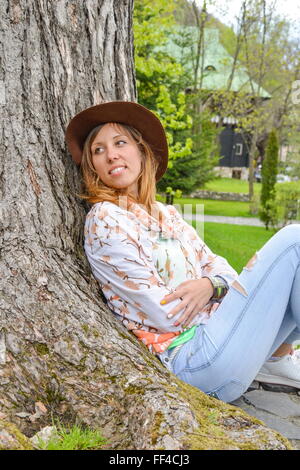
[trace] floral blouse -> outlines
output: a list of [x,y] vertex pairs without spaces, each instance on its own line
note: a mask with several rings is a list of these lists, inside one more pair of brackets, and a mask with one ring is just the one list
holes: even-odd
[[[86,217],[84,248],[94,276],[98,282],[107,300],[108,305],[125,326],[130,330],[154,353],[161,353],[166,350],[173,340],[184,330],[182,325],[174,326],[175,319],[168,319],[167,315],[181,300],[177,299],[164,305],[159,304],[163,297],[173,292],[181,282],[191,279],[198,279],[206,275],[220,275],[230,286],[239,276],[223,257],[215,255],[200,238],[194,228],[184,220],[174,206],[166,206],[159,202],[155,203],[163,215],[160,222],[149,214],[142,205],[134,204],[129,211],[109,202],[101,202],[93,205]],[[207,323],[211,315],[220,305],[216,302],[208,302],[188,326],[190,328],[201,323]]]

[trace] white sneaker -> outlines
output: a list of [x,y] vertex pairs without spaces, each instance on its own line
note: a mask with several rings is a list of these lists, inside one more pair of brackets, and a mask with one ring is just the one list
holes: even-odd
[[255,379],[256,381],[266,383],[291,386],[300,389],[300,349],[294,351],[293,355],[287,355],[276,361],[265,362]]

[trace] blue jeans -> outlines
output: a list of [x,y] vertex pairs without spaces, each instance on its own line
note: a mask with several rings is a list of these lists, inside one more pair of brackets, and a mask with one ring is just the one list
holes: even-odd
[[291,344],[300,338],[300,224],[293,224],[285,227],[276,233],[254,256],[243,269],[237,280],[231,287],[219,306],[206,325],[199,325],[193,338],[182,346],[174,358],[170,360],[171,349],[159,355],[160,359],[178,378],[223,401],[228,402],[234,401],[246,391],[265,361],[274,353],[283,342]]

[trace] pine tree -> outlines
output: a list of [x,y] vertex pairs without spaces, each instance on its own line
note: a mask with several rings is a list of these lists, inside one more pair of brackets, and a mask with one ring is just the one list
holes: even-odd
[[275,187],[278,168],[278,155],[279,149],[277,136],[275,130],[272,130],[269,136],[267,146],[265,158],[263,162],[262,171],[262,178],[261,201],[260,218],[265,224],[267,231],[271,223],[274,227],[274,223],[276,216],[276,211],[275,200],[276,192]]
[[217,130],[215,126],[211,121],[211,117],[208,112],[204,112],[199,116],[193,116],[194,129],[197,125],[202,128],[198,132],[191,130],[189,134],[187,130],[185,135],[192,137],[193,145],[191,154],[176,158],[173,165],[168,170],[162,179],[158,183],[157,187],[159,192],[165,192],[167,187],[170,186],[174,189],[182,190],[183,194],[187,195],[203,186],[208,181],[215,178],[214,167],[219,163],[219,154],[216,142],[217,138]]

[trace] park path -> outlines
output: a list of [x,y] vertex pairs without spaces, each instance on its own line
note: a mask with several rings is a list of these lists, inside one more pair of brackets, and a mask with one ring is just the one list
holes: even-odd
[[232,217],[228,216],[216,215],[208,215],[204,214],[204,204],[196,204],[196,209],[192,208],[192,204],[184,204],[182,208],[179,204],[174,204],[174,206],[179,212],[183,216],[184,220],[188,221],[195,220],[201,222],[211,222],[228,224],[253,226],[264,227],[264,223],[258,218],[252,217],[238,217],[234,216]]
[[240,217],[236,217],[220,216],[212,215],[192,214],[187,213],[183,215],[186,221],[195,220],[207,222],[212,222],[230,224],[242,225],[257,226],[264,227],[264,223],[257,218]]
[[[188,214],[184,214],[184,219],[187,221],[193,220],[195,219],[200,221],[220,223],[238,225],[245,225],[250,226],[265,227],[264,223],[257,218],[243,217],[234,217],[220,216],[210,215],[194,214],[190,214],[186,213]],[[289,224],[300,224],[300,221],[294,220],[289,222]]]
[[204,215],[204,221],[207,222],[212,222],[230,224],[242,225],[257,226],[264,227],[264,223],[257,218],[239,217],[218,216],[210,215]]

